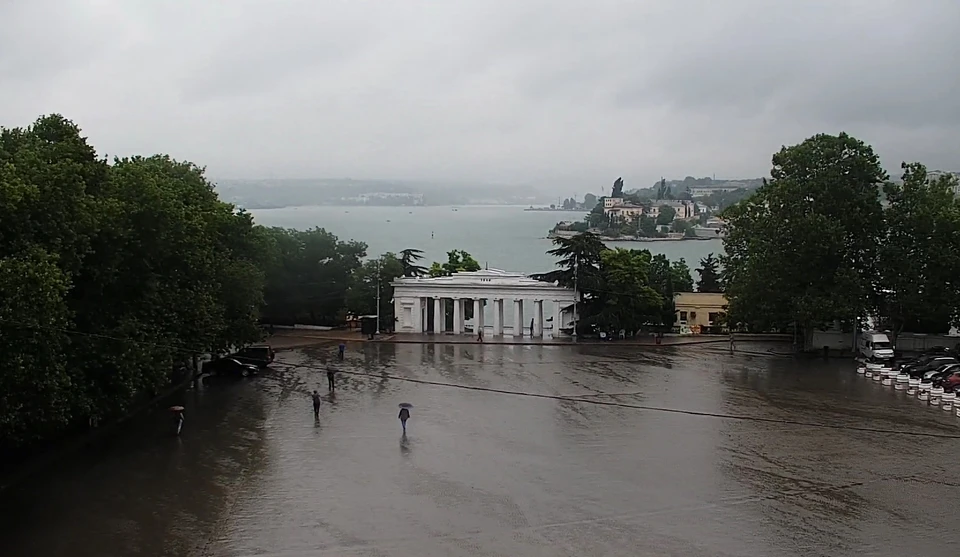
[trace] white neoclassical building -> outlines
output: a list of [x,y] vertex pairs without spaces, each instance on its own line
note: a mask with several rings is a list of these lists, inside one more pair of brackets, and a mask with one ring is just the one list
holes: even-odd
[[[531,320],[533,325],[532,336],[543,336],[547,327],[555,338],[560,330],[572,325],[572,313],[566,309],[573,305],[575,298],[573,289],[539,281],[522,274],[492,269],[473,272],[464,272],[442,277],[399,278],[392,283],[396,321],[395,331],[402,333],[447,333],[448,307],[452,305],[452,326],[449,331],[459,335],[470,329],[474,334],[478,329],[501,337],[506,329],[514,336],[531,335]],[[544,301],[548,304],[547,310],[553,314],[548,327],[544,324]],[[473,316],[468,325],[466,317],[468,304],[472,304]]]

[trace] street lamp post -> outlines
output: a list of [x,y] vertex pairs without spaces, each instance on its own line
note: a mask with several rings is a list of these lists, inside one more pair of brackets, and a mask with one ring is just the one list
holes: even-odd
[[380,289],[380,261],[378,258],[377,263],[377,269],[376,280],[377,284],[376,299],[376,329],[375,334],[380,335],[380,298],[381,294]]
[[575,256],[574,294],[573,317],[573,330],[572,335],[574,344],[577,342],[577,305],[579,296],[578,295],[578,256]]

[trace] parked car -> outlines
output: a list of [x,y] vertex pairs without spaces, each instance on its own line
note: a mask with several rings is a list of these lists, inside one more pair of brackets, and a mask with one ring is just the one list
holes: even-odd
[[235,358],[227,357],[209,361],[204,363],[203,368],[204,373],[242,377],[248,377],[258,374],[259,368],[255,365],[242,362]]
[[927,359],[922,358],[915,363],[906,365],[900,369],[900,373],[906,373],[913,377],[922,377],[928,372],[936,370],[945,365],[958,363],[957,357],[949,356],[934,356]]
[[960,370],[960,364],[951,362],[941,365],[937,368],[926,371],[922,377],[927,378],[935,379],[940,376],[948,374],[953,371]]
[[269,345],[265,344],[253,345],[243,348],[237,352],[228,356],[243,363],[254,365],[261,369],[265,368],[273,362],[275,357],[275,353]]

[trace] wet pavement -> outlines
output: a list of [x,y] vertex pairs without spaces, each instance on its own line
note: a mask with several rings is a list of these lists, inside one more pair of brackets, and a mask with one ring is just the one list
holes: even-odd
[[[768,354],[769,345],[743,346],[735,357],[711,345],[674,347],[645,352],[637,347],[485,345],[366,344],[348,352],[335,397],[326,395],[325,361],[335,359],[329,346],[283,352],[274,372],[252,380],[215,382],[181,395],[187,409],[183,436],[169,436],[169,417],[160,413],[142,417],[104,449],[67,458],[59,468],[4,493],[0,553],[6,557],[46,555],[95,556],[395,556],[585,556],[956,555],[960,542],[960,440],[844,428],[859,428],[960,436],[960,419],[854,373],[851,361],[796,360]],[[408,436],[401,437],[397,403],[414,403]],[[315,388],[325,393],[320,418],[314,421],[309,394]],[[741,419],[643,409],[638,406],[735,416]],[[793,421],[840,427],[824,428],[784,423]]]

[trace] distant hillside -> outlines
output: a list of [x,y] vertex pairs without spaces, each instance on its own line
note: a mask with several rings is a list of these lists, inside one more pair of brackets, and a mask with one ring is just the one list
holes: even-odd
[[480,184],[446,184],[393,180],[314,179],[254,179],[248,180],[216,180],[216,189],[223,199],[248,209],[258,209],[318,205],[342,205],[346,206],[367,205],[395,206],[428,205],[508,204],[519,205],[531,205],[554,201],[553,197],[527,187]]
[[[759,188],[762,184],[763,178],[733,179],[734,180],[714,179],[709,177],[699,178],[695,178],[691,176],[687,176],[682,180],[666,180],[666,184],[670,187],[674,193],[681,193],[687,190],[712,189],[732,191],[734,189],[754,189]],[[658,180],[652,187],[654,190],[659,187],[660,183]]]

